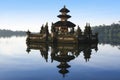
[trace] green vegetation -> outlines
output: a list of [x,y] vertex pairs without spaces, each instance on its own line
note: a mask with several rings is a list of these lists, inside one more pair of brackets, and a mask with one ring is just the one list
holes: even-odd
[[19,36],[25,36],[26,34],[26,32],[24,31],[17,31],[7,30],[3,29],[2,31],[0,28],[0,37],[6,37]]
[[110,25],[102,25],[96,26],[92,28],[93,32],[94,33],[98,32],[99,38],[99,42],[105,44],[118,45],[120,45],[120,24],[116,23],[117,24],[114,23]]

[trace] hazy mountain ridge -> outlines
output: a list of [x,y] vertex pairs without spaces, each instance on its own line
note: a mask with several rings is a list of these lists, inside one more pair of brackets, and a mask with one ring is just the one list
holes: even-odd
[[26,31],[15,31],[3,29],[4,30],[0,29],[0,37],[6,37],[19,36],[26,36]]

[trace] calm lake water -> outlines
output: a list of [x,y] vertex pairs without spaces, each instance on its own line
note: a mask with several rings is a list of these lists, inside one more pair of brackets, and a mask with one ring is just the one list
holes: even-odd
[[[43,47],[39,45],[37,47],[34,45],[31,47],[36,49],[31,49],[31,50],[29,53],[27,52],[26,37],[12,37],[10,38],[0,38],[0,80],[120,80],[120,46],[112,46],[109,44],[104,44],[93,45],[93,49],[91,46],[91,45],[84,46],[80,46],[80,51],[77,49],[74,50],[76,53],[69,52],[69,58],[66,58],[68,59],[67,62],[65,57],[63,58],[65,59],[57,59],[62,57],[59,57],[60,51],[57,55],[50,53],[58,50],[58,48],[62,50],[63,48],[59,46],[58,46],[57,50],[54,46],[55,49],[54,49],[50,46],[46,46],[42,48]],[[67,53],[67,49],[67,48],[72,49],[74,45],[70,46],[66,45],[68,46],[64,46],[64,47],[66,50],[63,50],[63,53]],[[48,53],[44,51],[46,51],[46,49],[48,49]],[[41,49],[36,48],[39,46],[40,48]],[[95,45],[95,49],[94,47]]]

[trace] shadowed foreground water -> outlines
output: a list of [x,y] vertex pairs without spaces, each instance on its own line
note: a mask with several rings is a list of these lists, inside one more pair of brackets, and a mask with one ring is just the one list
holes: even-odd
[[[60,62],[58,60],[57,61],[55,56],[51,56],[51,52],[54,51],[55,51],[59,50],[50,46],[49,46],[46,48],[43,44],[41,48],[42,49],[31,49],[30,53],[26,52],[27,47],[28,48],[25,41],[26,37],[13,37],[9,38],[0,38],[0,80],[120,80],[120,75],[119,77],[120,71],[120,50],[120,46],[112,46],[108,44],[102,45],[104,44],[99,44],[98,43],[97,48],[92,48],[89,46],[83,46],[79,47],[83,49],[79,50],[75,49],[77,53],[73,55],[74,54],[69,53],[70,56],[74,56],[74,58],[67,62],[68,65],[66,65],[67,66],[69,65],[70,66],[66,69],[59,67],[60,63],[66,64],[64,61]],[[61,74],[62,71],[66,71],[65,75]],[[48,49],[48,53],[45,54],[46,49]],[[61,50],[65,52],[66,50]],[[68,46],[66,47],[71,48],[73,47],[68,47]],[[91,52],[88,54],[86,53]],[[65,66],[61,66],[64,67],[66,67]],[[86,59],[87,57],[87,61]]]

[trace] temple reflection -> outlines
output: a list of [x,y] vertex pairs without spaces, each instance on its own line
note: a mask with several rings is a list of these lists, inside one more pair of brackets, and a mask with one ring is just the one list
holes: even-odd
[[[73,60],[77,57],[82,53],[83,53],[84,58],[87,63],[89,61],[91,57],[92,49],[96,51],[97,53],[98,49],[98,46],[97,48],[98,43],[90,44],[55,44],[39,43],[27,43],[27,50],[25,50],[29,53],[32,49],[35,50],[40,50],[41,55],[46,61],[47,63],[48,61],[48,54],[50,54],[51,58],[51,62],[55,61],[59,62],[59,65],[57,65],[57,68],[61,69],[59,70],[59,74],[60,72],[63,76],[64,78],[65,76],[65,74],[69,73],[68,68],[72,67],[67,63],[70,62],[72,60]],[[51,53],[48,53],[49,52]]]

